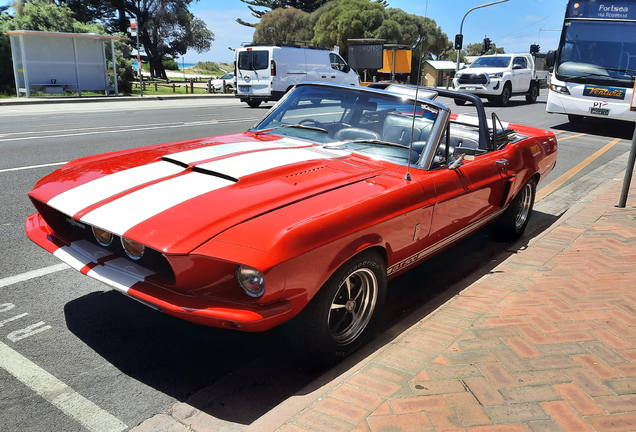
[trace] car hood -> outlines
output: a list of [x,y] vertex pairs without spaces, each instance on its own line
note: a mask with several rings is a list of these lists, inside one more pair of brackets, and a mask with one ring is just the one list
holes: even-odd
[[40,201],[83,224],[94,226],[134,240],[166,253],[185,254],[222,232],[242,222],[291,204],[368,178],[396,168],[394,165],[365,158],[342,151],[326,149],[301,140],[246,133],[236,135],[191,141],[120,153],[115,156],[93,159],[62,168],[40,182],[30,194],[31,198]]

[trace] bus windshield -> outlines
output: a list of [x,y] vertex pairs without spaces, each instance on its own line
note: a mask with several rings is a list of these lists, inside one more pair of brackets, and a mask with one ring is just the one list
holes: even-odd
[[633,83],[636,72],[636,22],[571,20],[567,22],[564,27],[565,33],[558,62],[555,66],[555,71],[559,79],[569,81],[577,81],[582,79],[589,82],[602,81]]

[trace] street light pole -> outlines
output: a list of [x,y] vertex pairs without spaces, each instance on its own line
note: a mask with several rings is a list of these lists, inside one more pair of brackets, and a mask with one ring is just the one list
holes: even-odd
[[[462,35],[464,21],[467,15],[474,10],[478,9],[509,1],[510,0],[500,0],[491,3],[485,4],[471,8],[464,16],[461,21],[459,34]],[[460,49],[458,50],[457,51],[457,62],[456,71],[460,70],[459,69],[460,63],[460,55],[461,49]]]

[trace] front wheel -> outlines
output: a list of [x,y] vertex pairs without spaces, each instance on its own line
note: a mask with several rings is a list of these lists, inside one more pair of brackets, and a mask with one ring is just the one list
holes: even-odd
[[503,88],[501,94],[496,100],[497,105],[502,106],[507,106],[509,102],[511,95],[511,87],[509,83],[506,83]]
[[492,225],[493,234],[496,240],[503,241],[513,241],[522,236],[529,222],[533,207],[536,189],[535,179],[531,178],[524,185],[513,200],[509,206],[502,214]]
[[454,101],[455,105],[459,106],[463,106],[467,103],[466,102],[465,100],[458,99],[454,99]]
[[247,102],[248,106],[249,106],[252,108],[256,108],[260,106],[261,102],[262,101],[258,100],[248,99]]
[[387,285],[386,266],[383,259],[376,252],[363,252],[341,266],[307,305],[286,327],[286,333],[289,340],[298,350],[308,358],[326,366],[333,365],[355,352],[365,344],[370,336],[385,298]]

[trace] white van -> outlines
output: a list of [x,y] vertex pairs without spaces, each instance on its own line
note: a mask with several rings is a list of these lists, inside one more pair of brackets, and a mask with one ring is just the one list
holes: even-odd
[[340,55],[327,49],[286,45],[258,44],[249,44],[235,50],[235,96],[253,108],[258,107],[262,102],[277,101],[297,83],[308,81],[319,81],[359,85],[359,77],[344,60]]

